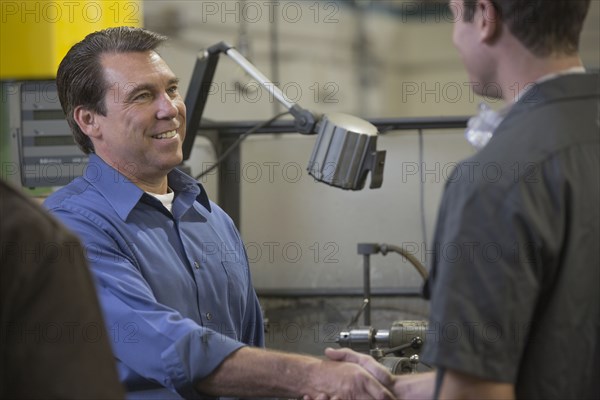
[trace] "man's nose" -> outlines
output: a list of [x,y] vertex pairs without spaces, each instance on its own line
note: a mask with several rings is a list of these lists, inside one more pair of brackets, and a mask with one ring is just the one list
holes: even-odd
[[179,111],[176,105],[177,100],[172,98],[165,92],[159,99],[157,114],[157,119],[172,119],[178,116]]

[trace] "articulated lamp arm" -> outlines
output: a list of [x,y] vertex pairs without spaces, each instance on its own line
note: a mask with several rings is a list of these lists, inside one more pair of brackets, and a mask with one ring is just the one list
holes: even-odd
[[[233,47],[224,42],[220,42],[200,54],[196,62],[185,102],[189,113],[187,132],[192,133],[198,131],[202,115],[216,68],[219,54],[224,53],[239,65],[288,110],[294,118],[296,131],[303,134],[318,134],[307,169],[315,179],[343,189],[358,190],[363,189],[368,171],[372,173],[370,188],[378,188],[382,185],[385,151],[376,150],[377,130],[371,123],[350,115],[338,113],[317,116],[299,105],[288,100],[280,89]],[[186,135],[183,146],[184,160],[188,159],[192,148],[194,135]]]

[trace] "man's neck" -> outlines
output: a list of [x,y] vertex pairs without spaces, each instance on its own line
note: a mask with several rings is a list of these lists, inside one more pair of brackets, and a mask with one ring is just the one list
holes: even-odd
[[156,194],[168,194],[168,179],[166,174],[159,174],[151,176],[149,175],[140,175],[134,164],[129,163],[121,164],[102,158],[121,174],[125,176],[130,181],[144,191]]
[[159,183],[143,181],[139,179],[137,181],[131,181],[146,192],[160,195],[168,193],[168,184],[166,176],[163,181]]

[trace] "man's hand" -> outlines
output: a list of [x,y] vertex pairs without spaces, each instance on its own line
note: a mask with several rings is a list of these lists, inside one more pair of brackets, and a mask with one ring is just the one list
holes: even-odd
[[[357,357],[353,354],[342,354],[338,355],[334,353],[333,357],[339,356],[339,361],[324,360],[314,368],[309,378],[307,387],[308,391],[304,397],[305,400],[311,399],[316,400],[350,400],[355,399],[359,400],[368,399],[395,400],[396,398],[388,388],[393,384],[392,376],[384,368],[380,369],[374,364],[378,364],[373,360],[373,365],[366,359],[371,357],[356,353]],[[341,360],[343,358],[348,358],[349,363]],[[369,368],[364,367],[363,364]]]
[[342,361],[354,363],[359,365],[365,369],[371,374],[383,385],[389,388],[391,388],[394,382],[393,376],[384,366],[379,363],[372,357],[368,355],[359,353],[347,348],[338,349],[329,348],[325,349],[325,354],[331,361]]
[[434,392],[435,372],[403,375],[391,375],[387,370],[372,357],[365,354],[358,353],[349,349],[336,349],[328,348],[325,352],[326,356],[332,360],[352,362],[360,365],[375,377],[383,384],[390,389],[397,399],[409,399],[413,400],[420,399],[432,399]]
[[[250,347],[242,347],[229,355],[212,374],[198,382],[197,390],[204,394],[215,396],[240,397],[279,397],[290,398],[305,395],[305,399],[322,400],[373,400],[396,400],[390,389],[381,384],[371,373],[357,363],[334,361],[298,354],[287,353]],[[380,372],[379,378],[390,384],[391,375]],[[361,358],[352,358],[349,355],[349,359],[361,360]]]
[[[325,379],[339,379],[340,385],[335,392],[321,391],[317,390],[313,393],[304,396],[304,400],[337,400],[371,398],[396,399],[390,390],[394,383],[394,379],[387,369],[377,362],[371,357],[367,355],[358,353],[348,349],[337,349],[327,348],[324,353],[332,361],[324,361],[321,367],[315,372]],[[319,371],[322,368],[328,369],[332,376],[320,375],[328,372]],[[334,376],[339,373],[338,377]]]

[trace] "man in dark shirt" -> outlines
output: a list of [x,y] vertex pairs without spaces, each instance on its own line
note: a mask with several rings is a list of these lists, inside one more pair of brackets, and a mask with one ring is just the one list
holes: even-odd
[[0,398],[117,399],[124,397],[124,391],[118,379],[114,362],[99,304],[83,250],[77,239],[37,205],[13,188],[0,181]]
[[[437,372],[396,378],[395,393],[399,398],[538,398],[600,398],[600,259],[598,247],[600,240],[600,108],[599,75],[586,73],[577,53],[580,32],[589,7],[589,1],[452,0],[450,4],[454,17],[454,43],[462,58],[476,93],[490,96],[492,87],[508,106],[496,115],[488,113],[473,121],[470,129],[477,130],[477,126],[497,126],[489,132],[475,132],[480,151],[458,165],[446,184],[435,233],[431,277],[426,289],[432,300],[429,332],[422,360],[438,367]],[[349,360],[354,356],[348,351],[328,351],[332,358]]]

